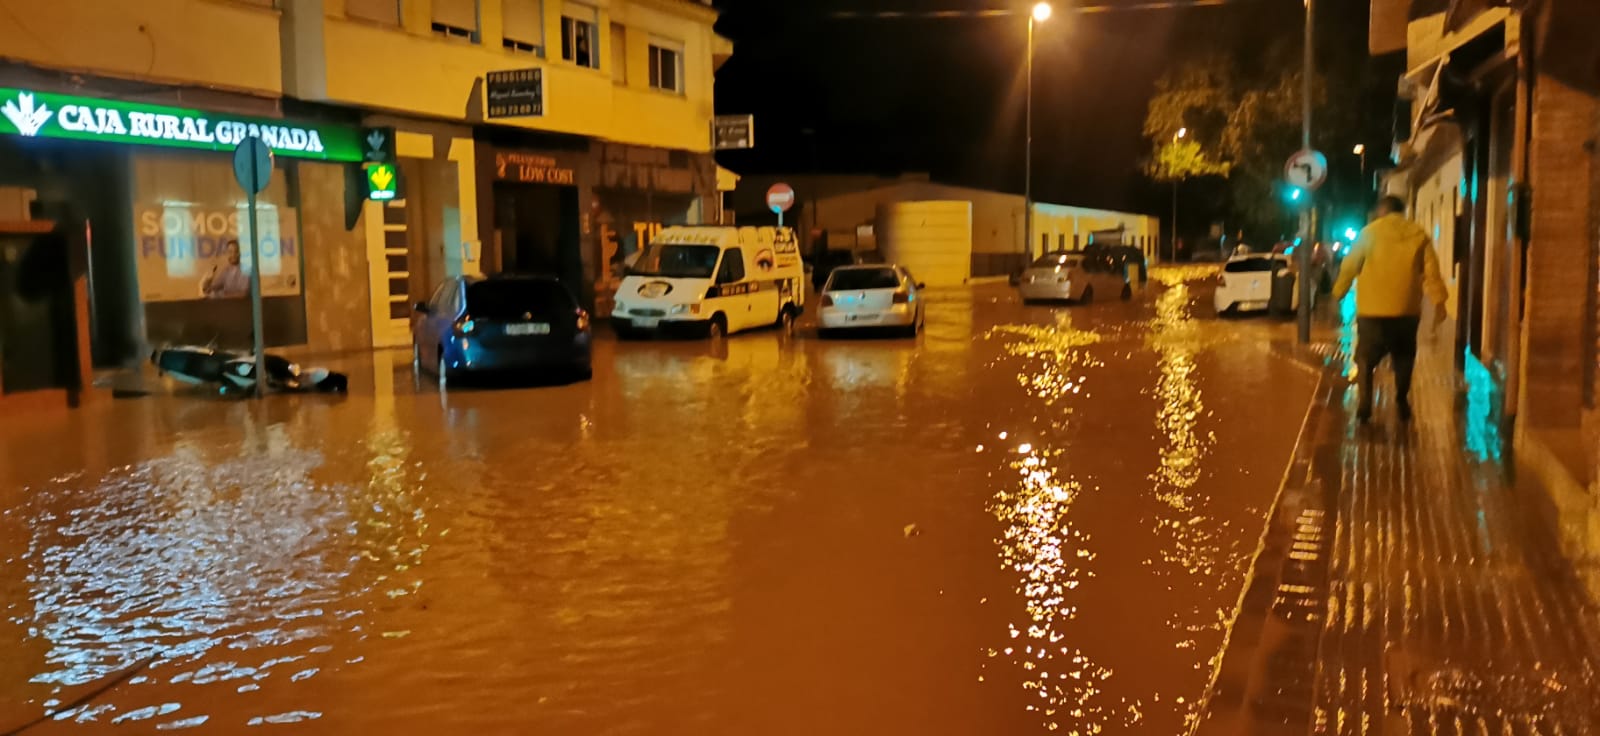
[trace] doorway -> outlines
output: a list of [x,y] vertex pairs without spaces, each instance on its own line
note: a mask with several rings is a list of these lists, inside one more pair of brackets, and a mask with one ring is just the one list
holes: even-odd
[[495,183],[494,188],[495,214],[495,235],[499,253],[499,270],[503,273],[543,274],[555,276],[576,293],[582,293],[584,274],[579,225],[579,201],[577,188],[541,184]]

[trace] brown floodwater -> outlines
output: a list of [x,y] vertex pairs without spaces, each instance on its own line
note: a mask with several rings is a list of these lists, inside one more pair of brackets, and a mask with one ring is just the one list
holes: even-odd
[[1024,308],[1003,285],[933,293],[922,338],[825,342],[753,332],[714,346],[697,342],[597,343],[594,381],[571,386],[435,389],[389,354],[351,362],[353,394],[234,401],[188,392],[117,401],[0,427],[0,734],[36,721],[24,734],[277,729],[297,733],[805,734],[1180,733],[1199,706],[1317,376],[1273,349],[1289,328],[1274,321],[1219,321],[1210,316],[1208,282],[1170,275],[1130,303]]

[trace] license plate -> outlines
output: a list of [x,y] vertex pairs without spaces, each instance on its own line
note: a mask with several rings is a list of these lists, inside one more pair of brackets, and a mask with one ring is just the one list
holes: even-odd
[[547,323],[521,323],[507,325],[505,329],[506,334],[515,336],[526,335],[548,335],[551,331],[551,326]]
[[1248,310],[1255,310],[1267,308],[1269,302],[1262,300],[1264,301],[1246,301],[1241,303],[1241,308]]
[[631,319],[632,327],[649,329],[657,327],[660,321],[658,318],[636,318]]
[[852,314],[847,318],[851,321],[861,321],[865,322],[870,321],[877,321],[880,319],[880,315],[874,314]]

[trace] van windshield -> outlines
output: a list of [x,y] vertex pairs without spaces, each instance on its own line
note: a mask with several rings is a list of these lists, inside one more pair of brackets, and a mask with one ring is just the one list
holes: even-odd
[[674,278],[710,278],[715,271],[720,250],[716,245],[650,243],[639,257],[628,273],[635,275]]

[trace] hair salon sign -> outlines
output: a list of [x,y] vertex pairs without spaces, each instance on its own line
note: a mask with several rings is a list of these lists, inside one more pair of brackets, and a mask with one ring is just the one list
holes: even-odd
[[0,88],[0,134],[228,151],[246,137],[257,136],[267,143],[275,154],[291,157],[341,161],[362,161],[360,131],[353,127],[298,124],[290,121],[232,116],[163,106]]

